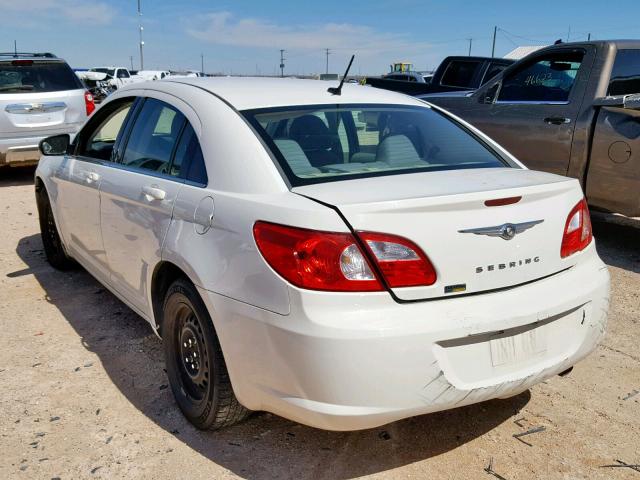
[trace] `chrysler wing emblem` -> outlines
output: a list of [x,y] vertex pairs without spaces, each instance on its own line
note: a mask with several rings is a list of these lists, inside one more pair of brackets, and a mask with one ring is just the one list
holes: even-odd
[[496,226],[459,230],[459,233],[472,233],[478,235],[485,235],[495,237],[499,237],[505,240],[511,240],[517,235],[543,222],[545,220],[535,220],[537,221],[532,221],[514,224],[508,223]]

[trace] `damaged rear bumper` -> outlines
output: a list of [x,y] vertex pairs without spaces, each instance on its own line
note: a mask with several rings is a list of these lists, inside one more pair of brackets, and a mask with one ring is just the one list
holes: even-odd
[[307,425],[330,430],[354,430],[374,427],[407,417],[448,409],[490,399],[515,395],[550,377],[566,370],[593,351],[604,334],[609,302],[609,273],[592,246],[581,253],[585,258],[573,268],[542,280],[506,291],[441,300],[406,304],[395,303],[387,294],[335,294],[291,289],[291,314],[283,316],[201,290],[218,332],[235,393],[241,403],[252,410],[266,410]]

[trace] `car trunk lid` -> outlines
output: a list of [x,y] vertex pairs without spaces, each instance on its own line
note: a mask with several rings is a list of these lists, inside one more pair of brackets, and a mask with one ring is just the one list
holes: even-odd
[[[560,250],[567,215],[582,196],[578,181],[555,175],[522,169],[500,168],[458,170],[377,177],[296,187],[291,191],[335,207],[354,230],[386,233],[403,236],[416,243],[428,256],[437,271],[437,281],[432,286],[397,288],[392,291],[399,300],[418,300],[489,291],[512,287],[551,275],[571,266],[575,261],[572,257],[561,259]],[[509,198],[518,199],[507,205],[487,206],[484,202]],[[513,238],[508,238],[511,230],[515,230]]]

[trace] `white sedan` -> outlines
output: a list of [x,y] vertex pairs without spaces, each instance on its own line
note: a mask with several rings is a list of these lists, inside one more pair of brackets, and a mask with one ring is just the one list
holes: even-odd
[[46,256],[60,270],[79,263],[143,318],[163,338],[168,378],[180,409],[196,427],[214,429],[234,424],[253,410],[266,410],[310,426],[334,430],[362,429],[421,414],[517,394],[550,377],[567,371],[592,351],[604,335],[609,299],[609,275],[595,249],[587,207],[577,180],[529,170],[475,128],[437,108],[405,95],[346,83],[339,96],[327,91],[328,82],[286,79],[188,78],[134,85],[118,90],[94,113],[70,146],[68,136],[49,137],[40,144],[44,155],[36,172],[36,192]]

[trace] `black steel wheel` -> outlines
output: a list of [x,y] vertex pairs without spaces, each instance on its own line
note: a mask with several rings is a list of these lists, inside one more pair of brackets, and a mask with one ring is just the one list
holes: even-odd
[[210,316],[195,287],[188,281],[181,279],[171,285],[166,293],[163,311],[162,332],[167,373],[173,394],[182,412],[193,425],[200,429],[217,429],[232,425],[246,418],[250,412],[239,403],[234,395],[224,359]]

